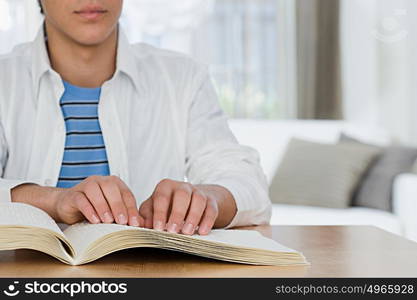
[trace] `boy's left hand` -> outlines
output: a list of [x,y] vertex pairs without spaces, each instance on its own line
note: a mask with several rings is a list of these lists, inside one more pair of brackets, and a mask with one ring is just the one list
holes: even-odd
[[147,200],[143,202],[139,209],[139,214],[144,220],[144,224],[139,224],[142,226],[159,230],[166,230],[173,233],[181,233],[191,235],[197,230],[200,235],[205,235],[209,233],[213,227],[223,227],[229,224],[236,213],[237,209],[234,199],[230,192],[225,188],[217,185],[193,185],[189,183],[165,179],[164,178],[156,187],[152,195]]

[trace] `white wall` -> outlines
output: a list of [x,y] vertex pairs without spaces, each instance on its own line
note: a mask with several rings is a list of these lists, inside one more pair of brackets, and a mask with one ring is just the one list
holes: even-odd
[[342,0],[342,25],[341,29],[342,45],[343,91],[346,118],[350,121],[372,124],[383,127],[388,130],[396,141],[404,144],[417,145],[417,127],[416,68],[417,57],[416,50],[417,36],[416,32],[417,24],[417,1],[413,0]]
[[32,40],[34,37],[41,23],[42,18],[38,6],[37,1],[33,0],[0,0],[0,54],[9,53],[15,45]]

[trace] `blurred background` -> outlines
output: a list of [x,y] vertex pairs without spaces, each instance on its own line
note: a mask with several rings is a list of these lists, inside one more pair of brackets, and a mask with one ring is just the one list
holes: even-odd
[[[370,224],[417,241],[417,179],[415,162],[417,157],[417,1],[412,0],[126,0],[121,23],[131,42],[145,42],[157,46],[187,53],[209,65],[222,107],[230,118],[230,125],[240,142],[254,147],[260,152],[261,162],[271,187],[271,198],[274,204],[272,224]],[[36,0],[0,0],[0,54],[10,52],[15,45],[33,39],[42,21]],[[294,142],[294,138],[300,139],[305,142]]]

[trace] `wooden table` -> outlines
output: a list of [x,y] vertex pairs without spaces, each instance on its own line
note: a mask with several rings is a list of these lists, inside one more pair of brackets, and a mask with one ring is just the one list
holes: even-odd
[[157,277],[417,277],[417,244],[374,227],[366,226],[264,226],[251,228],[259,231],[263,234],[287,246],[302,251],[312,266],[279,267],[242,265],[222,262],[169,251],[150,249],[131,249],[112,254],[97,261],[83,266],[67,266],[42,253],[28,250],[6,251],[0,252],[0,277]]

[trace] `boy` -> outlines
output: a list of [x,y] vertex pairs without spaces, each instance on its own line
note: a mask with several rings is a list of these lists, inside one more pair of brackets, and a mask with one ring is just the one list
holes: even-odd
[[41,0],[45,20],[44,25],[34,42],[19,47],[11,54],[0,59],[0,161],[2,172],[0,191],[2,201],[22,202],[41,208],[52,216],[56,221],[71,224],[85,219],[92,223],[115,223],[186,234],[208,234],[212,228],[268,223],[270,215],[270,203],[267,193],[267,183],[258,162],[257,154],[251,149],[238,145],[219,106],[206,68],[183,55],[154,48],[145,44],[129,45],[118,24],[123,4],[123,0]]

